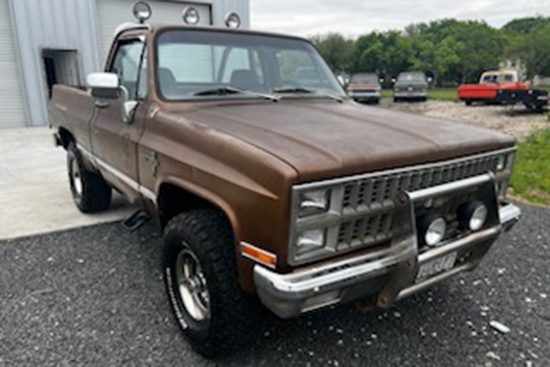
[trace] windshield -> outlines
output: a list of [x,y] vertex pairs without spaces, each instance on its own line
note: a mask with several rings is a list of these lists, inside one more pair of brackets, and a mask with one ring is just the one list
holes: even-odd
[[356,74],[351,77],[351,83],[378,83],[378,76],[375,74]]
[[410,72],[405,73],[400,73],[398,77],[398,81],[401,82],[426,82],[426,78],[424,74],[425,73],[415,72]]
[[311,97],[317,95],[329,95],[333,97],[345,97],[344,91],[331,71],[312,45],[302,40],[253,34],[204,30],[180,30],[165,31],[159,36],[157,44],[157,78],[159,92],[164,99],[172,101],[181,100],[213,98],[260,98],[273,93],[283,96],[290,95],[305,97]]

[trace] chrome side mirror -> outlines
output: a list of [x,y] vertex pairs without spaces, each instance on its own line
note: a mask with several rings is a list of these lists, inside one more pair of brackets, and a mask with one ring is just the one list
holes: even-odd
[[100,73],[93,73],[88,75],[86,80],[87,86],[90,90],[91,94],[94,98],[107,99],[118,99],[120,96],[120,83],[118,75],[113,73],[106,73],[102,72]]
[[[139,102],[134,100],[131,100],[127,88],[120,84],[120,81],[118,75],[114,73],[108,73],[102,72],[100,73],[93,73],[88,75],[87,80],[87,85],[90,90],[92,97],[99,99],[109,99],[111,100],[122,99],[122,118],[125,123],[130,124],[133,120],[135,112]],[[108,104],[96,104],[97,107],[106,108]]]

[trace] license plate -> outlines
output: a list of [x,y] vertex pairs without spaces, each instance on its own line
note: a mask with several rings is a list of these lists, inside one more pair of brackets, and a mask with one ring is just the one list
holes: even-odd
[[427,278],[439,273],[444,272],[453,268],[456,261],[457,254],[458,253],[454,252],[438,258],[425,263],[421,265],[418,271],[417,275],[417,279],[422,279]]

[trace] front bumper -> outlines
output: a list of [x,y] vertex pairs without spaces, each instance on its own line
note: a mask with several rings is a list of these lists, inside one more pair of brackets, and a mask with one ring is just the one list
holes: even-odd
[[427,91],[394,91],[394,98],[400,98],[404,99],[409,98],[426,98],[427,96]]
[[348,91],[348,95],[349,97],[354,99],[355,100],[375,100],[380,98],[382,94],[378,91],[361,92],[357,91],[358,92],[352,91]]
[[[281,274],[258,265],[254,267],[254,279],[258,294],[263,304],[281,318],[291,318],[309,311],[366,297],[371,297],[379,307],[388,307],[396,301],[422,290],[461,272],[475,268],[500,234],[510,229],[520,218],[522,210],[511,204],[505,204],[498,209],[498,217],[496,224],[458,239],[448,242],[441,246],[419,253],[415,232],[394,243],[385,250],[323,265],[316,265],[287,274]],[[457,261],[451,269],[421,280],[416,280],[416,275],[421,265],[455,252]],[[466,180],[462,183],[453,183],[435,190],[442,192],[453,190],[453,186],[468,185],[472,186],[481,183],[479,178]],[[424,192],[412,193],[409,197],[409,203],[434,195],[434,189],[429,189]],[[481,180],[490,180],[491,178],[482,176]],[[409,216],[403,220],[410,220]]]

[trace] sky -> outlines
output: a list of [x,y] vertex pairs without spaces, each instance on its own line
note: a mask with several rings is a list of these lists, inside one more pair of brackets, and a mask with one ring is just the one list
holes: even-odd
[[550,16],[550,0],[387,0],[250,0],[252,29],[306,36],[329,32],[338,32],[351,37],[377,30],[382,31],[393,29],[401,30],[411,23],[427,22],[444,18],[454,18],[462,20],[483,20],[494,27],[500,27],[515,18],[539,15]]

